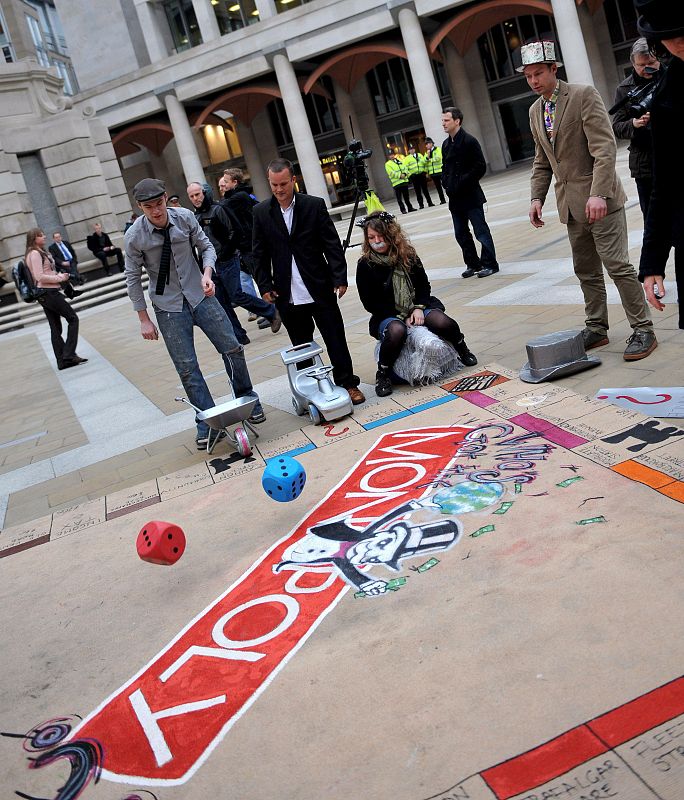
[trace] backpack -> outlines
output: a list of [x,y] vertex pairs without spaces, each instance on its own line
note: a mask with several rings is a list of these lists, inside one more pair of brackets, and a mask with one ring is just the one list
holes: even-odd
[[29,303],[35,302],[38,298],[44,295],[46,290],[36,286],[32,273],[23,260],[21,260],[12,268],[12,275],[16,288],[24,302]]

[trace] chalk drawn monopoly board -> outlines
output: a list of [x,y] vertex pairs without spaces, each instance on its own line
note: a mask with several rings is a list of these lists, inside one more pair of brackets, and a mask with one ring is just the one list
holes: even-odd
[[[395,394],[363,409],[339,431],[305,428],[287,441],[264,443],[250,469],[178,496],[169,491],[158,503],[94,521],[86,530],[52,539],[46,522],[39,544],[0,559],[3,630],[0,759],[5,797],[119,800],[221,798],[398,798],[409,800],[680,800],[684,795],[684,698],[682,616],[682,537],[684,533],[684,431],[663,421],[576,394],[558,384],[527,385],[494,365],[465,371],[443,386]],[[152,517],[181,524],[189,541],[183,558],[171,568],[142,563],[135,554],[136,531]],[[294,452],[307,471],[307,486],[296,501],[276,505],[260,488],[261,467],[275,453]]]

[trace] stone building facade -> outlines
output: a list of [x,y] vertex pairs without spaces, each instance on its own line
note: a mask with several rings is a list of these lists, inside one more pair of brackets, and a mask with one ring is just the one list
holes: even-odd
[[[490,168],[498,171],[532,156],[526,111],[533,99],[523,78],[516,71],[521,43],[538,36],[557,40],[564,64],[561,75],[572,82],[594,84],[609,105],[628,64],[629,47],[637,34],[632,0],[87,0],[52,0],[60,17],[78,85],[72,111],[96,133],[85,162],[95,153],[106,152],[101,179],[88,172],[88,180],[116,183],[106,229],[131,213],[131,187],[142,177],[152,175],[166,181],[168,189],[182,196],[189,181],[215,182],[226,166],[239,166],[247,171],[258,197],[269,195],[263,165],[278,155],[294,160],[300,187],[336,206],[352,199],[339,163],[353,134],[374,151],[367,163],[372,185],[383,198],[392,194],[384,169],[387,151],[405,151],[410,142],[422,149],[425,136],[442,141],[441,108],[455,104],[464,111],[464,126],[481,141]],[[128,196],[125,202],[106,138],[108,132]],[[70,238],[81,241],[80,223],[74,219]]]

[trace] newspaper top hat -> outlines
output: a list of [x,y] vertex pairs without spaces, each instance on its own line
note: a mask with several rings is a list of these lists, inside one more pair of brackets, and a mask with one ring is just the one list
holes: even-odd
[[533,340],[526,344],[528,362],[520,369],[519,377],[524,381],[530,383],[537,383],[569,375],[601,364],[600,358],[586,355],[581,331],[567,330],[544,335]]
[[463,527],[459,520],[451,519],[438,521],[421,525],[410,525],[405,521],[393,524],[388,530],[393,531],[404,529],[406,536],[390,560],[384,563],[387,568],[396,571],[401,569],[399,562],[404,558],[420,556],[424,554],[449,549],[461,536]]
[[684,36],[684,4],[670,0],[635,0],[635,7],[638,15],[637,26],[639,33],[643,36],[654,39],[669,39]]
[[521,66],[516,68],[516,72],[522,72],[526,66],[537,64],[555,64],[559,67],[564,65],[556,60],[555,47],[555,43],[547,40],[539,40],[521,46],[521,57],[522,61]]

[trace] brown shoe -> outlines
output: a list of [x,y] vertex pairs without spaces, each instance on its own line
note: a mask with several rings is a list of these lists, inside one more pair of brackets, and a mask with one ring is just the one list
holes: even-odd
[[602,333],[586,328],[582,330],[582,335],[585,351],[598,347],[602,347],[610,343],[608,337],[605,333]]
[[366,401],[366,399],[362,391],[357,387],[348,387],[347,390],[353,405],[358,405]]
[[633,361],[643,359],[652,353],[658,345],[655,334],[651,330],[641,329],[636,329],[627,341],[627,347],[624,353],[623,357],[625,361]]
[[282,322],[280,315],[276,308],[274,316],[270,323],[270,327],[273,334],[277,333],[281,328]]

